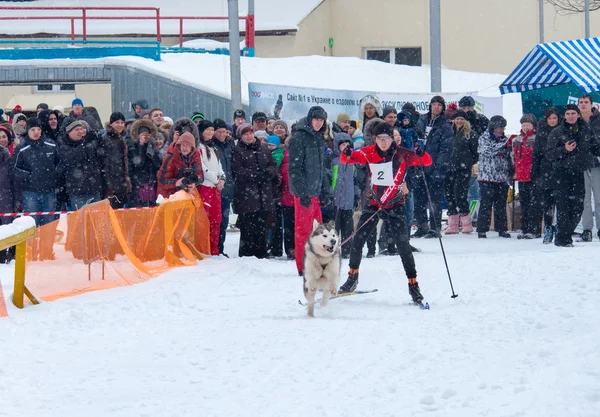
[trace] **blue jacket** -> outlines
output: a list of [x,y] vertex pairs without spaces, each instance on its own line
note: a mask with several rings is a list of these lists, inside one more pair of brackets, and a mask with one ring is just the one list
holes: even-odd
[[355,186],[354,176],[354,166],[349,164],[343,164],[340,160],[339,143],[346,141],[352,143],[351,137],[345,133],[336,133],[334,137],[334,147],[333,151],[334,157],[332,160],[332,180],[331,182],[335,207],[344,210],[353,210],[354,204],[355,196],[359,196],[360,192],[359,188]]

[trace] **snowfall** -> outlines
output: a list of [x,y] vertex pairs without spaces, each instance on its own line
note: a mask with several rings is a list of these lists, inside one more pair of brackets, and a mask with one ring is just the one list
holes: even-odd
[[[12,266],[0,266],[0,276],[10,315],[0,321],[0,378],[1,382],[0,416],[207,416],[415,416],[597,416],[600,405],[600,313],[598,306],[600,287],[597,259],[600,243],[576,244],[574,249],[560,249],[534,241],[504,240],[490,232],[487,241],[464,235],[443,238],[457,298],[453,300],[438,240],[415,239],[413,243],[424,251],[416,254],[420,285],[432,309],[423,311],[411,304],[400,258],[379,256],[362,261],[359,289],[380,289],[377,293],[332,300],[327,308],[318,307],[312,320],[298,303],[303,296],[294,261],[236,258],[239,234],[227,233],[226,251],[233,257],[202,260],[198,266],[177,269],[147,283],[82,295],[19,310],[10,304]],[[342,275],[349,269],[344,261]]]

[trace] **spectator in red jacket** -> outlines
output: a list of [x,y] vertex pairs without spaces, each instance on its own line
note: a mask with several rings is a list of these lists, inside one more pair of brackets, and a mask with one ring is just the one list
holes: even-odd
[[171,146],[158,174],[158,186],[157,193],[167,198],[179,190],[184,189],[192,190],[203,181],[203,174],[200,153],[195,147],[195,138],[191,133],[185,132],[179,138],[176,144]]
[[537,121],[533,114],[526,114],[519,120],[522,126],[520,134],[512,138],[513,156],[515,168],[515,175],[514,179],[518,182],[521,207],[521,234],[518,235],[518,239],[532,239],[541,237],[541,226],[542,218],[540,194],[536,189],[535,184],[531,179],[531,170],[533,158],[533,150],[536,137]]

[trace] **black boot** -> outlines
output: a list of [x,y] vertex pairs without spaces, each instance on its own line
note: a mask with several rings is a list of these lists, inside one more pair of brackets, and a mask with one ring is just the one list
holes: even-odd
[[416,232],[411,236],[415,238],[419,238],[423,237],[427,235],[429,231],[428,228],[420,227],[418,227],[416,231]]
[[359,274],[358,269],[350,269],[348,273],[348,277],[346,282],[341,286],[338,292],[338,294],[346,293],[355,291],[357,287],[358,283]]
[[420,292],[420,290],[418,282],[416,282],[413,284],[409,283],[408,286],[409,290],[409,294],[410,294],[414,303],[421,303],[424,298]]
[[487,238],[487,236],[485,232],[478,232],[478,238]]
[[506,238],[511,238],[511,235],[506,231],[499,231],[498,233],[499,237]]

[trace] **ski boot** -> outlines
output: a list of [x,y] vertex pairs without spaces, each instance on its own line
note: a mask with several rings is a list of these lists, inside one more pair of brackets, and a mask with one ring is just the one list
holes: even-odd
[[420,292],[419,284],[418,283],[416,279],[409,279],[408,287],[412,300],[415,304],[417,304],[421,303],[424,298]]
[[348,273],[348,277],[346,282],[341,286],[338,292],[338,294],[340,294],[352,292],[356,290],[358,283],[359,274],[359,270],[357,269],[350,269]]

